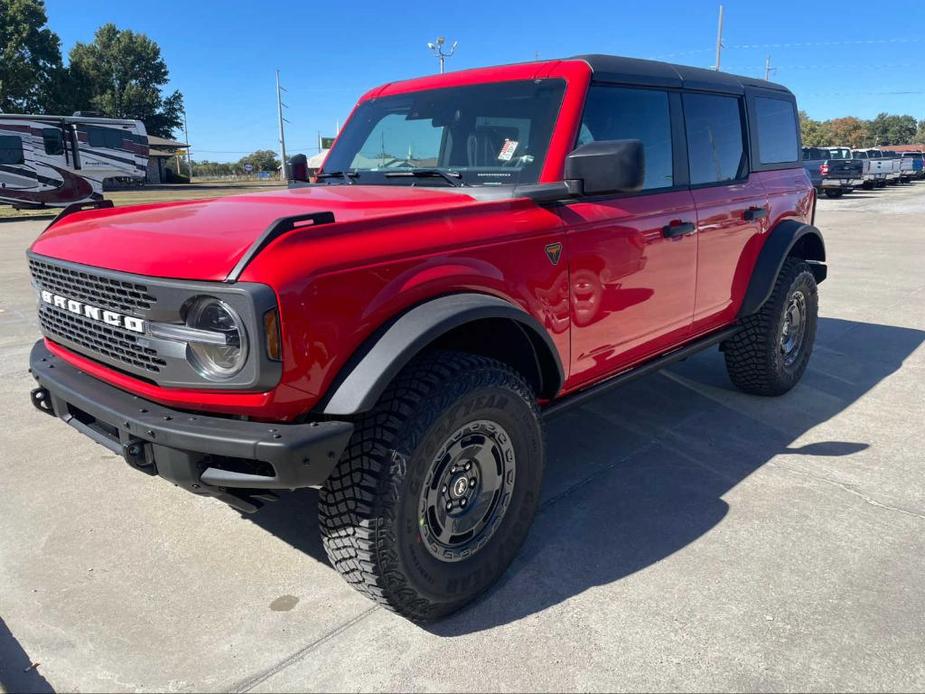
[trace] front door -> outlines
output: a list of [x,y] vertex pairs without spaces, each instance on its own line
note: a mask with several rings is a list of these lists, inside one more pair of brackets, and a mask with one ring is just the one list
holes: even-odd
[[585,198],[562,208],[560,213],[568,228],[566,243],[569,261],[572,362],[570,380],[573,387],[617,372],[646,357],[670,349],[689,335],[694,305],[697,255],[696,220],[693,198],[685,185],[676,185],[670,102],[673,97],[663,90],[592,85],[589,92],[579,136],[578,145],[597,140],[640,139],[645,147],[646,175],[644,189],[640,194]]

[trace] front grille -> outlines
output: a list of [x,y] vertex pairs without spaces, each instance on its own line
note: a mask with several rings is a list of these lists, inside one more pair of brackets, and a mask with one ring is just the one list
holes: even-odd
[[39,312],[40,323],[44,332],[53,339],[61,338],[90,352],[152,373],[158,373],[167,362],[160,357],[155,349],[140,345],[135,335],[129,332],[58,309],[42,306]]
[[155,297],[150,295],[146,285],[104,276],[82,270],[72,269],[30,258],[29,263],[34,280],[50,291],[92,305],[124,313],[133,313],[149,310],[156,301]]

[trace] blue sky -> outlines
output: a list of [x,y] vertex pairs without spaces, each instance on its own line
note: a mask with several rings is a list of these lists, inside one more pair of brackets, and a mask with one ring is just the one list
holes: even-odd
[[[89,41],[98,26],[107,22],[146,33],[160,44],[171,74],[171,86],[184,92],[194,159],[235,160],[254,149],[277,148],[274,70],[280,68],[286,93],[288,152],[317,152],[317,131],[333,136],[336,120],[345,118],[361,93],[379,83],[436,72],[437,62],[424,45],[441,33],[460,43],[457,54],[447,62],[449,70],[595,52],[665,60],[707,67],[712,64],[719,1],[707,0],[587,1],[570,3],[537,1],[530,3],[471,0],[306,2],[162,0],[154,4],[105,0],[46,0],[50,26],[61,37],[65,54],[76,41]],[[795,91],[800,107],[819,120],[848,114],[868,118],[882,111],[911,114],[925,120],[925,0],[859,1],[727,0],[722,69],[762,77],[767,54],[778,69],[771,77]]]

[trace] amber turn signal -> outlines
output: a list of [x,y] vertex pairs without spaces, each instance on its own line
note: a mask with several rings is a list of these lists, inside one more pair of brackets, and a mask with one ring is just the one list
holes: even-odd
[[277,361],[281,361],[281,340],[278,311],[276,308],[267,312],[264,316],[264,331],[266,342],[266,349],[268,358]]

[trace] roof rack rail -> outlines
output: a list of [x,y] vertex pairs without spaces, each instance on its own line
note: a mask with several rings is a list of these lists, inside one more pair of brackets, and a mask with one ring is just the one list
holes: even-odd
[[272,222],[247,250],[226,278],[225,282],[232,283],[237,281],[249,263],[267,246],[275,239],[291,231],[310,226],[316,226],[333,223],[335,219],[333,213],[329,211],[322,211],[279,218]]
[[90,209],[105,209],[115,207],[112,200],[95,200],[72,203],[64,207],[61,211],[48,225],[44,231],[49,229],[63,218],[73,213]]

